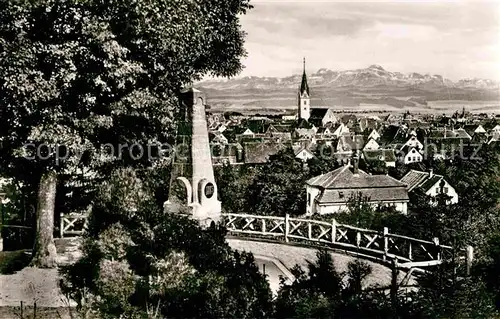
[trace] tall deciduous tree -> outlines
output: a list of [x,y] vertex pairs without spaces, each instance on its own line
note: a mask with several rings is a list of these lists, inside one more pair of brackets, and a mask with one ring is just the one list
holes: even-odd
[[283,216],[286,214],[298,215],[305,214],[306,200],[305,182],[307,175],[307,171],[302,161],[296,158],[292,149],[287,148],[270,157],[269,162],[260,167],[259,171],[253,182],[248,188],[247,203],[248,207],[253,209],[256,214],[267,215]]
[[[38,187],[37,242],[34,253],[34,265],[45,267],[52,266],[55,252],[52,239],[55,191],[60,173],[70,173],[87,168],[103,171],[119,164],[149,164],[151,159],[144,145],[168,140],[177,101],[176,95],[183,86],[208,74],[219,76],[233,76],[242,69],[240,59],[245,53],[243,46],[244,33],[240,29],[239,16],[251,8],[247,0],[213,2],[198,0],[103,1],[51,0],[27,1],[19,0],[0,2],[0,121],[1,161],[10,176],[19,176],[25,167],[35,168]],[[113,153],[109,148],[101,149],[104,144],[113,145]],[[133,147],[137,143],[143,147]]]

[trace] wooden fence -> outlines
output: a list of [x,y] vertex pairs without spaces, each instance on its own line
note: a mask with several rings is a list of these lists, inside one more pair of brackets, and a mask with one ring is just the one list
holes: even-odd
[[[407,269],[414,268],[419,269],[440,264],[446,260],[450,261],[454,259],[465,265],[469,271],[473,256],[473,250],[471,246],[457,249],[440,243],[438,237],[431,240],[424,240],[391,233],[386,227],[381,231],[360,228],[337,223],[334,219],[330,222],[311,219],[292,218],[288,214],[284,217],[270,216],[260,216],[245,214],[223,214],[224,224],[228,231],[229,235],[238,236],[249,236],[282,242],[298,242],[306,245],[339,248],[357,254],[387,262],[396,261],[399,268]],[[81,214],[61,214],[60,236],[80,236],[85,231],[87,215]]]
[[399,268],[420,268],[438,265],[447,260],[466,261],[467,271],[472,261],[473,251],[471,246],[459,249],[439,243],[439,239],[425,240],[394,234],[390,233],[386,227],[381,231],[359,228],[348,225],[338,224],[334,219],[330,222],[311,219],[291,218],[288,214],[284,217],[268,216],[259,216],[243,214],[224,214],[226,227],[231,235],[250,235],[260,238],[273,239],[277,241],[292,242],[296,241],[305,244],[335,248],[340,248],[360,255],[364,255],[388,262],[396,261]]
[[65,214],[60,213],[60,237],[62,238],[66,236],[68,237],[73,236],[81,236],[86,228],[87,225],[88,215],[86,214],[75,213]]

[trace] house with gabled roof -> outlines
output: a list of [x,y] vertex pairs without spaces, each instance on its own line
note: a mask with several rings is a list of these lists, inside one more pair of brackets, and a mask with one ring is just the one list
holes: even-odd
[[217,131],[216,131],[209,133],[209,142],[212,144],[228,144],[228,139],[221,133]]
[[365,161],[366,162],[382,161],[385,162],[386,167],[396,167],[396,163],[397,159],[395,153],[393,149],[378,149],[376,150],[363,150],[362,157]]
[[351,165],[347,165],[327,173],[309,179],[306,183],[306,194],[307,198],[306,211],[306,215],[320,214],[321,215],[330,214],[347,211],[350,199],[360,193],[364,196],[368,198],[368,203],[374,207],[381,206],[392,206],[403,214],[407,214],[407,205],[409,201],[407,188],[405,184],[387,175],[371,175],[359,169],[358,164],[358,160],[355,156]]
[[459,128],[454,130],[454,138],[466,140],[470,140],[472,139],[471,135],[468,134],[465,129],[461,128]]
[[289,133],[290,127],[291,126],[285,125],[269,124],[264,134],[264,137],[269,138],[278,138],[279,140],[286,141],[291,140],[292,136],[290,132]]
[[380,139],[381,135],[379,133],[376,129],[373,129],[369,135],[368,134],[368,139],[372,139],[376,140],[376,141]]
[[411,135],[410,137],[403,146],[403,147],[407,146],[416,148],[418,150],[422,150],[424,146],[423,145],[418,139],[415,135]]
[[364,132],[368,130],[374,131],[375,130],[378,128],[379,124],[375,119],[367,117],[362,117],[364,118],[360,118],[358,121],[359,128],[361,132]]
[[490,130],[491,133],[496,132],[500,132],[500,124],[499,124],[495,126]]
[[248,136],[255,136],[256,132],[255,134],[250,128],[246,128],[246,130],[245,131],[241,133],[241,135]]
[[404,145],[399,151],[397,155],[398,155],[398,159],[406,165],[409,164],[422,162],[423,160],[423,156],[422,154],[416,147],[408,145]]
[[486,132],[486,131],[482,125],[481,124],[477,125],[477,126],[474,131],[474,134],[485,134]]
[[220,166],[226,164],[235,164],[243,162],[243,147],[238,143],[232,143],[228,144],[211,144],[212,161],[214,166]]
[[471,137],[472,135],[472,141],[482,143],[487,141],[487,133],[483,126],[480,124],[468,124],[470,125],[465,125],[462,127]]
[[298,147],[293,147],[295,157],[303,161],[303,162],[307,162],[308,160],[313,158],[315,157],[313,153],[306,147],[302,146]]
[[399,143],[397,142],[404,143],[406,140],[406,133],[403,127],[399,125],[392,125],[392,124],[384,127],[381,133],[381,138],[380,136],[379,142],[386,145],[388,144]]
[[260,164],[268,162],[269,157],[277,153],[281,150],[285,149],[288,145],[283,143],[267,142],[245,142],[242,144],[243,148],[243,158],[245,164]]
[[487,143],[489,145],[493,143],[496,143],[500,141],[500,132],[498,132],[493,133]]
[[344,124],[342,123],[338,123],[340,124],[332,125],[331,127],[327,126],[330,130],[331,131],[333,136],[338,137],[349,133],[350,131],[348,127]]
[[354,151],[358,150],[362,150],[364,145],[364,137],[361,135],[352,135],[348,134],[350,135],[343,135],[339,137],[336,149],[337,152],[342,153],[348,152],[351,153]]
[[312,108],[310,112],[310,117],[308,121],[319,127],[326,125],[329,122],[323,122],[326,116],[329,109],[325,108]]
[[449,204],[454,204],[458,202],[459,198],[457,193],[455,189],[446,181],[442,175],[434,174],[432,170],[430,172],[426,172],[414,170],[411,170],[400,180],[407,185],[409,193],[417,189],[422,190],[425,194],[434,198],[440,194],[444,194],[451,197],[447,202]]
[[336,115],[335,116],[335,111],[332,109],[327,109],[327,110],[324,114],[322,119],[321,120],[322,125],[324,126],[329,123],[336,124],[338,123],[338,119]]
[[333,131],[328,127],[321,127],[317,129],[316,136],[317,134],[319,138],[329,137],[333,136]]
[[222,133],[227,130],[227,125],[225,123],[221,123],[217,128],[217,131],[221,133]]
[[308,129],[309,128],[295,128],[293,132],[292,133],[292,138],[297,139],[303,138],[308,139],[313,139],[317,131],[316,127]]
[[374,139],[370,139],[365,145],[363,149],[364,150],[376,150],[380,148],[380,146]]

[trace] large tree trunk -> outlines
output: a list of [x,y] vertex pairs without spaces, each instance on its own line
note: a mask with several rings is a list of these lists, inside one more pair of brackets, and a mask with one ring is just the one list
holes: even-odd
[[43,268],[52,268],[56,266],[56,260],[57,254],[53,236],[54,226],[54,216],[57,180],[57,176],[55,172],[49,172],[42,175],[40,182],[37,201],[37,209],[36,214],[37,222],[37,226],[31,266]]

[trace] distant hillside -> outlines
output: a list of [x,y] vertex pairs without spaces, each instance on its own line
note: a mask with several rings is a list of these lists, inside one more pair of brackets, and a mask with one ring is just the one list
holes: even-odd
[[[450,100],[483,101],[500,101],[499,83],[485,79],[465,79],[454,82],[439,75],[412,73],[405,74],[398,72],[391,72],[378,65],[372,65],[364,69],[341,71],[334,71],[326,69],[321,69],[312,74],[308,74],[308,81],[311,88],[312,106],[358,106],[366,104],[387,105],[398,108],[426,107],[427,101]],[[283,78],[271,77],[245,77],[230,79],[217,79],[200,82],[195,85],[204,90],[209,96],[211,104],[216,108],[248,108],[252,109],[271,108],[287,108],[295,106],[297,89],[302,75],[298,74],[293,76]]]
[[[398,72],[391,72],[378,65],[372,65],[367,68],[361,69],[342,71],[334,71],[326,69],[321,69],[314,73],[308,75],[309,85],[314,86],[343,87],[349,86],[362,87],[371,87],[383,85],[394,87],[403,87],[414,86],[432,88],[452,87],[457,88],[463,88],[498,89],[499,83],[491,80],[481,79],[464,79],[457,82],[453,82],[440,75],[434,75],[414,73],[405,74]],[[204,87],[221,90],[250,89],[262,89],[267,90],[289,88],[296,88],[300,82],[301,74],[283,78],[271,77],[254,77],[254,76],[229,79],[222,79],[208,80],[198,84]]]

